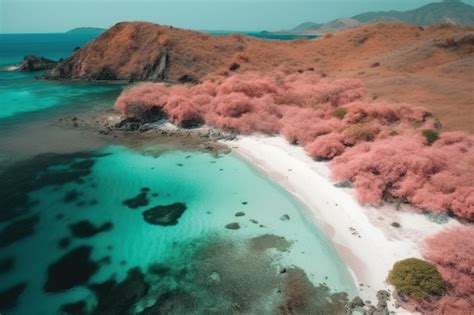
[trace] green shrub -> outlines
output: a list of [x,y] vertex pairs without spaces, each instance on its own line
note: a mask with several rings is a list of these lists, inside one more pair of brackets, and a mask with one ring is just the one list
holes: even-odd
[[422,135],[425,137],[428,144],[429,145],[433,144],[434,142],[438,140],[439,136],[439,132],[435,130],[429,129],[427,129],[422,131]]
[[442,295],[445,291],[445,283],[435,266],[423,260],[415,258],[408,258],[395,263],[392,269],[389,273],[387,280],[390,284],[394,285],[398,293],[401,294],[416,298],[425,298],[429,296],[437,296]]
[[342,107],[338,107],[332,112],[332,116],[341,119],[345,118],[344,117],[347,113],[347,109],[346,109]]

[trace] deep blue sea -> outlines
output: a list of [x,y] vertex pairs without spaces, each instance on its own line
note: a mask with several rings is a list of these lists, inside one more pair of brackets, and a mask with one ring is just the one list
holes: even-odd
[[9,315],[60,314],[281,314],[337,314],[344,313],[343,303],[355,290],[352,278],[331,244],[311,219],[305,206],[251,165],[234,154],[214,154],[152,142],[135,145],[82,128],[66,128],[57,122],[62,118],[85,115],[102,115],[113,108],[114,101],[125,86],[118,84],[102,84],[82,82],[53,82],[34,79],[39,74],[9,71],[5,67],[19,62],[25,54],[36,54],[55,59],[67,57],[75,47],[83,45],[92,38],[74,34],[1,35],[0,108],[0,313]]
[[273,40],[285,40],[308,39],[314,39],[318,37],[318,35],[309,35],[287,34],[283,34],[267,32],[264,31],[258,32],[257,31],[251,32],[229,31],[207,31],[208,33],[216,35],[224,35],[241,34],[262,39]]

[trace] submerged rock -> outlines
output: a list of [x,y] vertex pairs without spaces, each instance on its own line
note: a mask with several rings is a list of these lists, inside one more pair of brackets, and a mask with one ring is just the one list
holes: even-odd
[[121,203],[131,209],[135,209],[143,206],[147,206],[149,203],[148,195],[148,191],[143,191],[138,194],[138,195],[132,198],[125,200]]
[[29,55],[24,57],[18,69],[21,71],[29,71],[48,70],[53,68],[57,63],[58,62],[42,57],[35,56],[31,55]]
[[0,312],[5,312],[10,309],[16,306],[17,305],[17,301],[19,297],[22,293],[26,287],[26,283],[19,283],[15,285],[4,290],[0,292]]
[[18,220],[15,221],[3,228],[0,232],[0,247],[4,247],[12,244],[33,234],[35,225],[39,222],[39,215],[33,215],[33,216]]
[[240,211],[240,212],[235,213],[235,216],[238,217],[245,216],[245,213]]
[[235,230],[240,229],[240,224],[237,222],[233,222],[228,224],[224,227],[227,229]]
[[143,212],[143,217],[146,222],[150,224],[157,225],[168,226],[177,224],[179,219],[187,208],[185,204],[180,202],[167,205],[160,205],[149,209]]
[[77,286],[86,284],[89,280],[99,269],[99,264],[90,259],[92,247],[88,246],[81,246],[74,249],[69,252],[50,265],[47,272],[48,273],[47,280],[44,286],[44,291],[46,292],[55,293],[67,290]]
[[113,224],[111,222],[107,222],[103,224],[99,227],[96,226],[89,221],[87,220],[83,220],[70,225],[69,224],[69,229],[70,229],[73,236],[79,238],[87,238],[92,237],[99,233],[111,230],[113,228]]

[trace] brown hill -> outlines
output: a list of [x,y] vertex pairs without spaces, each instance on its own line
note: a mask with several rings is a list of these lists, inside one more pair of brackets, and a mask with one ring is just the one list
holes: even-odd
[[314,40],[278,41],[263,40],[239,35],[227,36],[218,36],[142,22],[124,22],[116,25],[54,68],[46,77],[51,79],[140,80],[182,82],[199,81],[205,77],[215,75],[228,75],[234,71],[242,72],[252,70],[266,72],[272,69],[283,67],[291,71],[317,71],[326,76],[359,78],[366,84],[370,97],[388,99],[427,107],[439,117],[446,129],[474,131],[474,117],[472,83],[474,68],[474,28],[450,26],[436,26],[424,28],[400,24],[369,24]]

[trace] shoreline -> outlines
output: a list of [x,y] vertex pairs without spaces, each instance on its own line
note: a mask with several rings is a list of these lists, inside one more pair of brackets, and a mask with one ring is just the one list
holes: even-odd
[[[272,180],[291,193],[305,204],[316,227],[320,227],[325,235],[331,242],[352,275],[360,297],[364,300],[374,300],[378,290],[393,289],[385,280],[394,263],[399,260],[411,257],[422,258],[419,246],[420,241],[448,227],[460,225],[457,220],[449,218],[447,222],[437,223],[407,205],[400,205],[398,212],[395,204],[387,204],[377,207],[360,205],[356,199],[354,189],[337,187],[330,179],[330,170],[327,162],[317,162],[310,158],[301,147],[292,145],[282,138],[259,135],[239,136],[237,140],[223,142],[241,157],[249,161]],[[397,312],[409,313],[399,308],[393,297],[388,305]],[[393,222],[400,223],[400,227],[391,226]]]

